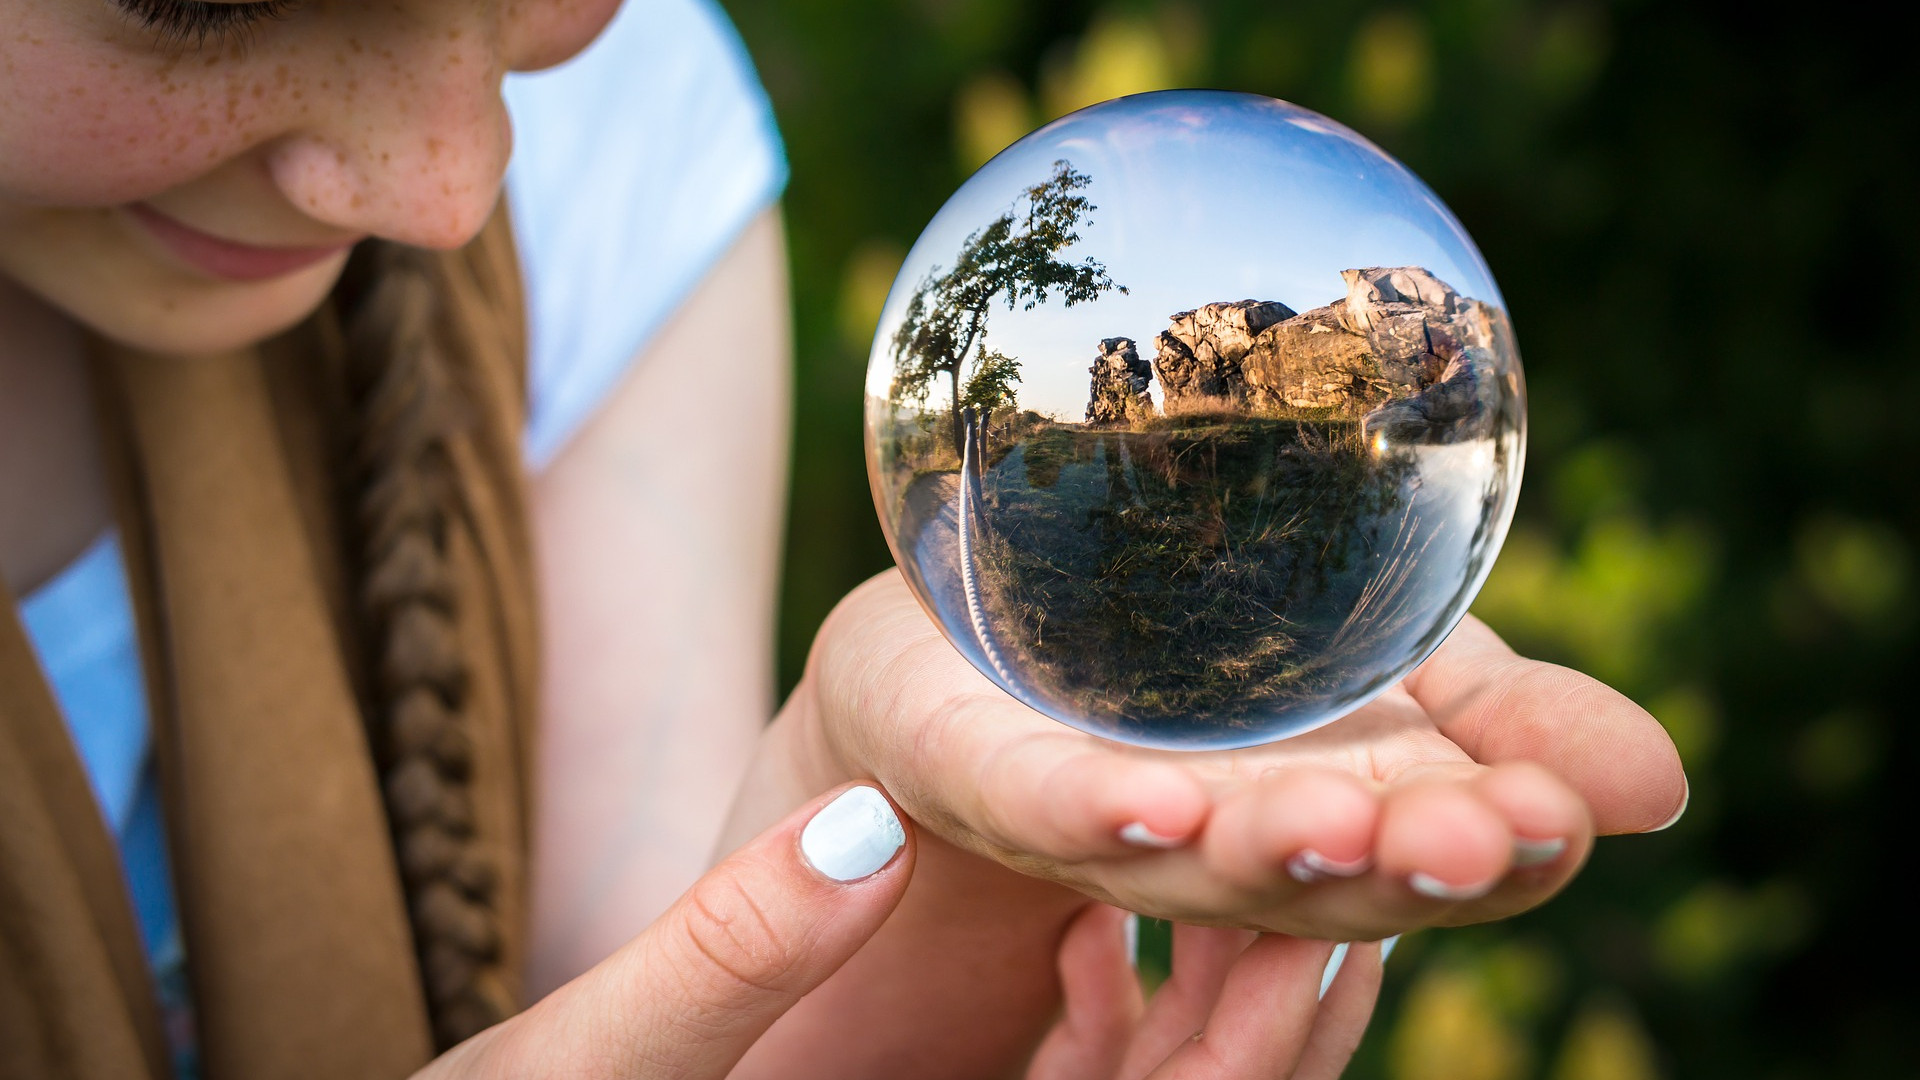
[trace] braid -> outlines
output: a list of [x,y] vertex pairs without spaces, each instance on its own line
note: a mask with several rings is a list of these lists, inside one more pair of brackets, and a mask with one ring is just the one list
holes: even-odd
[[436,1040],[443,1050],[513,1013],[515,1000],[502,977],[498,870],[476,840],[470,778],[473,754],[464,711],[470,670],[457,632],[459,614],[448,555],[449,533],[460,512],[460,494],[448,444],[469,421],[455,376],[441,261],[446,256],[383,242],[363,243],[344,287],[348,381],[355,417],[348,489],[360,571],[356,598],[370,656],[370,727]]

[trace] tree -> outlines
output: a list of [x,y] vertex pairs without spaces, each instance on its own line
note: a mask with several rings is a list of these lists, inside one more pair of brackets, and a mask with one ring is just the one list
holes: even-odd
[[1092,183],[1089,175],[1074,170],[1068,160],[1058,160],[1049,179],[1025,189],[1012,206],[993,221],[968,236],[951,268],[932,267],[916,288],[891,342],[896,371],[892,389],[893,400],[914,400],[924,404],[937,377],[946,376],[951,391],[949,401],[955,448],[963,446],[961,412],[990,355],[998,372],[980,386],[1010,393],[1009,382],[1018,380],[1018,360],[980,348],[968,394],[961,391],[961,367],[986,337],[988,312],[995,303],[1004,303],[1008,310],[1030,310],[1057,294],[1068,308],[1117,287],[1101,262],[1089,256],[1076,263],[1062,260],[1058,253],[1080,241],[1078,227],[1096,207],[1080,191]]
[[1017,399],[1013,384],[1021,381],[1018,360],[997,351],[989,352],[982,343],[977,352],[970,376],[961,394],[960,405],[962,409],[973,407],[984,420],[1003,407],[1011,408],[1016,405]]

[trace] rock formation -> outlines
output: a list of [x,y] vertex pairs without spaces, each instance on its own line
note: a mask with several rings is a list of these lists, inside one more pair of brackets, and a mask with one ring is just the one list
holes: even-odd
[[1466,298],[1419,266],[1344,270],[1347,297],[1297,315],[1278,302],[1243,301],[1211,304],[1173,316],[1169,328],[1157,336],[1154,366],[1161,378],[1164,404],[1169,412],[1216,407],[1330,410],[1339,415],[1362,418],[1367,435],[1381,434],[1394,442],[1452,442],[1485,434],[1500,396],[1494,359],[1494,310],[1482,302]]
[[1099,345],[1099,353],[1089,370],[1091,375],[1090,398],[1085,418],[1089,424],[1112,424],[1143,418],[1152,414],[1152,403],[1146,392],[1153,372],[1147,362],[1140,357],[1134,340],[1124,337],[1102,339]]
[[1241,364],[1253,346],[1255,336],[1275,324],[1295,316],[1295,311],[1280,302],[1250,300],[1219,302],[1175,314],[1168,329],[1157,334],[1154,367],[1160,378],[1164,398],[1170,409],[1185,404],[1210,404],[1221,400],[1240,404],[1245,398]]

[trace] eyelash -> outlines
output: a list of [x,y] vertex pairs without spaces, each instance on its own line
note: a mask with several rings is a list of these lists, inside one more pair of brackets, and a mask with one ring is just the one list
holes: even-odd
[[260,22],[285,18],[298,0],[265,0],[249,3],[214,3],[203,0],[114,0],[122,9],[145,29],[156,32],[164,45],[200,49],[209,43],[225,39],[239,39],[242,43],[253,27]]

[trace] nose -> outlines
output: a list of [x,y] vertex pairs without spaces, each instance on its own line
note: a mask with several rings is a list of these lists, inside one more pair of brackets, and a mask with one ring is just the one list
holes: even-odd
[[511,147],[511,128],[500,93],[503,62],[488,27],[469,20],[458,25],[414,23],[383,35],[347,38],[339,50],[302,75],[304,96],[320,98],[301,124],[267,151],[268,171],[286,198],[307,215],[341,229],[428,248],[455,249],[476,235],[495,206]]

